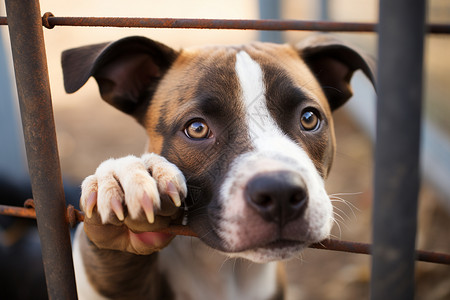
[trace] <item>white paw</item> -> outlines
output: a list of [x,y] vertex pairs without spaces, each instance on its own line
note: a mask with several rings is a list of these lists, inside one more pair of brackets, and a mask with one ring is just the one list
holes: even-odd
[[129,156],[117,159],[110,159],[102,163],[97,169],[94,175],[89,176],[82,182],[82,192],[80,204],[87,217],[91,219],[95,206],[104,224],[114,222],[114,218],[123,221],[125,217],[125,206],[129,216],[133,219],[137,219],[140,213],[144,213],[148,222],[153,223],[155,219],[155,211],[161,208],[160,194],[167,194],[178,208],[181,204],[181,200],[185,198],[187,193],[187,189],[185,179],[180,170],[173,164],[169,162],[164,158],[155,154],[145,154],[140,158],[133,156]]

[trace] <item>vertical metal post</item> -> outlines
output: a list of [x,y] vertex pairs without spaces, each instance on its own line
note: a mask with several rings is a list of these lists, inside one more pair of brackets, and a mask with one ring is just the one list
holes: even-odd
[[420,184],[419,171],[419,151],[421,116],[424,29],[426,4],[424,0],[380,0],[379,29],[377,127],[375,154],[375,184],[373,221],[374,227],[373,234],[371,294],[371,300],[402,299],[414,299],[414,255],[416,228],[418,192]]
[[[259,0],[259,9],[260,19],[281,19],[281,0]],[[283,37],[283,33],[280,31],[259,31],[259,40],[263,42],[281,43],[284,41]]]
[[320,0],[320,19],[325,21],[330,20],[330,15],[329,0]]
[[41,242],[44,267],[48,292],[51,299],[77,299],[76,292],[70,240],[57,146],[51,99],[40,9],[38,0],[5,0],[12,49],[17,87],[29,169],[34,199],[36,206],[37,222]]

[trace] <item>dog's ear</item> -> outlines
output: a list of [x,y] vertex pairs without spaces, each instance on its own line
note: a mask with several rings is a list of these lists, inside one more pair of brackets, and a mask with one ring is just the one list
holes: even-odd
[[300,55],[315,75],[322,87],[332,110],[336,109],[345,103],[353,95],[350,83],[351,78],[355,70],[361,69],[375,87],[375,61],[367,55],[353,47],[349,46],[334,38],[324,34],[311,36],[300,42],[296,47]]
[[122,111],[133,116],[139,121],[153,93],[159,80],[170,67],[177,57],[178,53],[172,49],[162,44],[146,38],[134,36],[122,39],[112,43],[97,44],[68,50],[62,53],[62,64],[65,90],[69,93],[73,93],[82,87],[91,75],[95,78],[98,84],[101,96],[105,101]]

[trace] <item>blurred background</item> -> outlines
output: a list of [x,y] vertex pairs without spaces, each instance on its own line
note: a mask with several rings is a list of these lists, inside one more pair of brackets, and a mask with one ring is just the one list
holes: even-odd
[[[226,30],[142,29],[56,27],[50,30],[44,28],[46,48],[60,157],[68,202],[77,203],[79,195],[79,185],[83,178],[93,173],[100,162],[110,157],[118,157],[130,154],[142,155],[146,141],[144,130],[132,119],[103,102],[99,96],[96,84],[92,78],[78,93],[70,95],[64,93],[60,57],[63,50],[88,44],[110,41],[131,35],[144,35],[178,49],[195,45],[216,44],[238,44],[257,40],[296,43],[310,32],[269,32]],[[244,19],[270,18],[362,22],[378,22],[378,1],[372,0],[282,0],[220,1],[204,0],[132,1],[86,0],[72,1],[40,0],[41,12],[51,11],[55,16],[103,16]],[[450,67],[450,35],[430,35],[426,37],[425,54],[425,91],[422,160],[423,185],[421,191],[417,248],[450,253],[450,184]],[[352,82],[355,94],[346,106],[336,112],[337,155],[327,186],[328,193],[346,201],[334,201],[337,223],[333,231],[334,238],[371,243],[372,177],[375,97],[373,89],[362,74],[356,74]],[[289,272],[289,299],[367,299],[369,294],[370,257],[366,256],[318,250],[306,250],[300,257],[286,264]],[[0,122],[0,204],[21,205],[25,199],[31,197],[18,110],[7,26],[1,26],[0,32]],[[46,298],[39,257],[39,241],[32,221],[0,216],[0,299],[31,299]],[[450,267],[426,263],[416,263],[416,299],[450,299]],[[450,23],[450,2],[443,0],[432,0],[428,3],[427,22]],[[377,36],[372,33],[335,34],[376,56]],[[6,16],[4,2],[0,2],[0,16]],[[31,283],[24,288],[25,280]]]

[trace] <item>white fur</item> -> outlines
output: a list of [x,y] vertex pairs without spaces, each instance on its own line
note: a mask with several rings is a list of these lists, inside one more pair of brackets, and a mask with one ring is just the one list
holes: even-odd
[[185,177],[181,172],[176,165],[172,164],[163,157],[154,153],[147,153],[142,155],[141,159],[146,169],[152,172],[152,176],[156,181],[158,185],[160,191],[166,190],[170,181],[185,198],[187,194],[187,189]]
[[[161,272],[165,274],[174,284],[172,286],[176,299],[192,299],[201,300],[218,299],[223,300],[246,299],[253,300],[266,299],[267,295],[274,295],[277,288],[276,271],[277,263],[261,264],[255,264],[242,260],[236,261],[221,253],[209,247],[198,239],[193,239],[188,237],[178,236],[164,249],[160,253],[159,260]],[[236,279],[235,274],[239,274],[239,284],[236,284]]]
[[[253,151],[241,155],[234,160],[221,188],[220,197],[224,208],[223,217],[219,226],[219,234],[231,248],[237,248],[248,236],[242,230],[242,223],[233,221],[240,217],[245,217],[244,213],[247,207],[244,195],[245,186],[250,179],[257,174],[274,171],[294,171],[301,175],[307,186],[309,195],[309,204],[304,216],[308,229],[297,238],[306,242],[314,242],[319,241],[327,237],[331,228],[332,220],[332,207],[324,187],[323,181],[307,153],[299,145],[284,134],[271,116],[266,104],[263,74],[260,65],[245,52],[241,50],[236,56],[236,72],[238,76],[242,93],[242,100],[245,104],[247,125],[249,129],[250,139],[254,147]],[[301,249],[301,247],[296,247],[282,251],[270,251],[263,249],[256,249],[234,254],[258,262],[264,262],[288,258]]]
[[[160,200],[158,186],[160,191],[166,191],[168,188],[168,183],[171,182],[175,190],[167,190],[177,206],[181,203],[179,193],[184,196],[187,194],[187,189],[184,176],[178,168],[161,156],[153,154],[145,154],[140,158],[131,155],[117,159],[109,159],[100,164],[95,173],[84,180],[82,184],[82,193],[80,203],[83,208],[86,208],[88,197],[93,192],[97,192],[97,201],[96,203],[98,211],[101,216],[103,223],[107,223],[109,218],[113,212],[111,201],[115,199],[126,205],[129,213],[132,218],[137,218],[143,207],[142,199],[146,193],[155,208],[160,208]],[[151,177],[149,171],[153,171]]]

